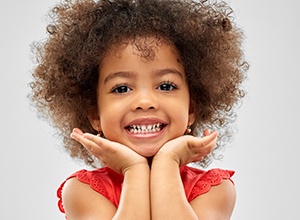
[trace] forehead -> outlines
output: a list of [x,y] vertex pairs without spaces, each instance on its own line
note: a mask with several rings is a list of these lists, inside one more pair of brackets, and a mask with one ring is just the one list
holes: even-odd
[[[122,44],[116,45],[109,50],[107,54],[102,61],[99,69],[99,73],[100,81],[105,81],[106,77],[111,75],[113,76],[120,75],[125,76],[124,72],[127,76],[132,76],[139,72],[144,74],[147,73],[167,73],[176,72],[183,80],[185,77],[185,71],[183,66],[179,60],[179,56],[174,46],[170,42],[161,40],[156,38],[141,38],[135,41],[131,41],[123,42]],[[112,77],[107,77],[110,79]]]
[[179,54],[176,48],[173,44],[172,42],[165,38],[159,37],[153,37],[149,36],[151,37],[138,37],[124,40],[117,44],[115,44],[109,47],[106,53],[102,62],[108,57],[111,56],[115,56],[119,58],[121,57],[124,50],[128,48],[129,45],[132,49],[133,54],[140,56],[140,57],[146,61],[153,61],[160,47],[165,46],[167,46],[178,58],[178,62],[179,60]]

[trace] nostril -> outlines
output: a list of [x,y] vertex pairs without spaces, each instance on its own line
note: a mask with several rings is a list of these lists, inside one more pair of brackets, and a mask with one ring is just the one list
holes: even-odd
[[150,110],[154,110],[158,108],[158,101],[155,95],[149,95],[149,93],[144,93],[146,94],[138,94],[137,97],[132,100],[132,105],[131,105],[133,110],[141,110],[145,111]]
[[142,110],[155,109],[155,107],[153,106],[147,107],[143,107],[139,106],[135,108],[137,109],[135,110]]

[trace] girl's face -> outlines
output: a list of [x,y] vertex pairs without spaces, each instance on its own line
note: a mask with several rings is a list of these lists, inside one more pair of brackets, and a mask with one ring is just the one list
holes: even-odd
[[187,127],[194,122],[194,114],[190,110],[190,98],[184,68],[179,62],[178,55],[175,51],[174,47],[167,43],[157,45],[155,39],[152,43],[148,43],[147,46],[154,47],[155,55],[153,59],[146,59],[142,57],[134,44],[129,44],[125,47],[116,51],[112,49],[101,63],[98,87],[98,113],[94,120],[91,120],[93,127],[101,130],[106,138],[112,141],[118,142],[125,145],[144,157],[150,157],[156,154],[159,149],[168,141],[184,134]]

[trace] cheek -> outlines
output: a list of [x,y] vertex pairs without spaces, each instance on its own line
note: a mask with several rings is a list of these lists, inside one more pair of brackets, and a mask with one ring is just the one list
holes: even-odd
[[122,123],[124,115],[124,108],[114,105],[110,104],[112,105],[102,106],[99,110],[99,114],[101,127],[102,131],[107,139],[109,139],[115,141],[119,134],[119,133],[122,128]]
[[189,100],[187,99],[179,99],[182,101],[175,100],[171,101],[167,101],[166,103],[166,107],[170,112],[170,114],[172,114],[176,117],[178,117],[178,120],[187,120],[187,119],[189,115]]
[[171,121],[173,121],[175,131],[176,135],[180,135],[184,134],[188,125],[189,121],[189,110],[188,106],[184,105],[176,105],[178,106],[173,106],[173,108],[169,108],[169,114],[172,115]]
[[99,114],[100,122],[102,130],[105,129],[106,126],[109,120],[110,121],[114,118],[111,118],[111,114],[110,113],[111,111],[108,105],[107,107],[105,104],[106,103],[100,102],[101,104],[101,106],[99,106]]
[[119,118],[118,117],[118,112],[116,110],[112,109],[110,110],[108,109],[104,111],[100,111],[99,116],[100,114],[100,120],[101,126],[103,129],[109,127],[114,126],[116,122],[117,122]]

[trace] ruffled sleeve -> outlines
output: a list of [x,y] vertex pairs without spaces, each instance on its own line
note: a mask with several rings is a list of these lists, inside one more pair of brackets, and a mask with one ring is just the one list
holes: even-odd
[[76,178],[83,183],[90,185],[91,188],[97,192],[104,196],[109,200],[118,208],[119,202],[123,180],[123,176],[106,167],[96,170],[91,171],[83,170],[77,171],[77,172],[73,174],[64,181],[60,186],[57,191],[57,196],[59,200],[58,202],[58,206],[59,210],[63,213],[65,213],[65,212],[62,201],[62,191],[66,181],[72,178]]
[[186,166],[185,166],[180,169],[180,171],[182,180],[184,185],[186,196],[189,202],[196,198],[198,196],[204,194],[208,192],[212,186],[214,186],[218,185],[222,183],[223,179],[227,179],[229,180],[234,184],[231,178],[234,174],[234,171],[228,170],[224,170],[217,168],[212,169],[207,171],[202,170]]
[[[123,180],[123,176],[106,167],[97,170],[89,171],[85,170],[81,170],[73,174],[69,177],[62,183],[57,191],[58,203],[59,210],[63,213],[65,213],[62,201],[62,194],[63,188],[67,180],[72,178],[76,178],[83,183],[88,184],[94,190],[104,196],[109,200],[117,207],[118,207],[120,199],[121,191]],[[180,173],[184,187],[187,198],[189,202],[198,196],[203,194],[209,191],[211,187],[222,183],[223,179],[228,179],[233,182],[230,178],[234,175],[234,171],[218,169],[213,169],[206,171],[186,166],[180,168]]]

